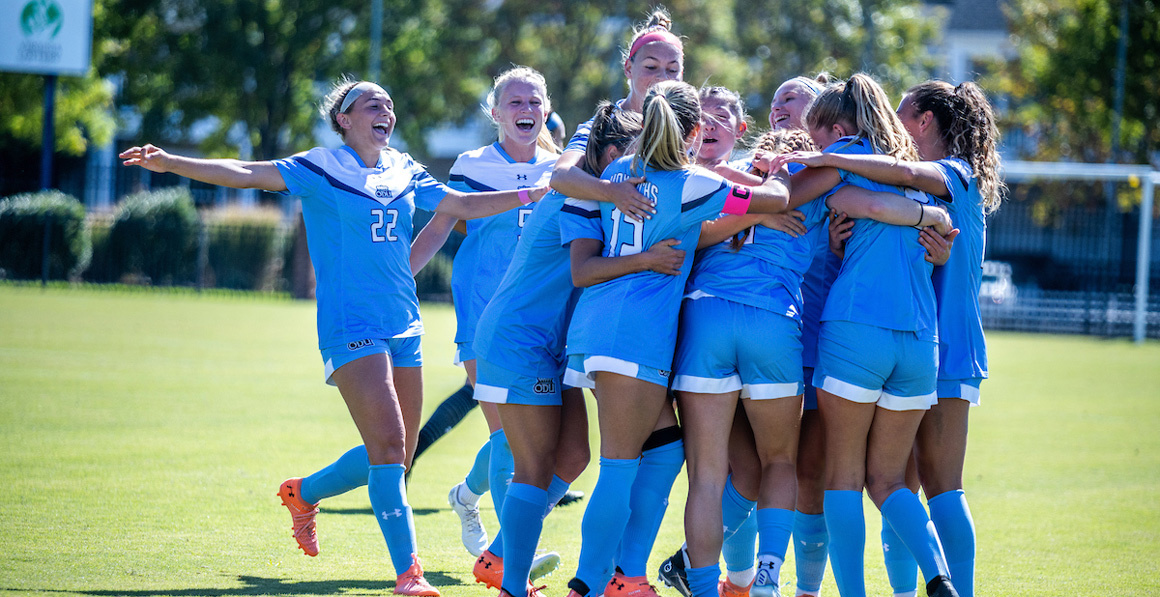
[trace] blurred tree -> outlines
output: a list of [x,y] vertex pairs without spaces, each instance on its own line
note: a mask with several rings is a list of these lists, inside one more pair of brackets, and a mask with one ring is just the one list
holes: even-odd
[[[1000,111],[1000,127],[1015,132],[1025,140],[1016,147],[1021,156],[1035,159],[1104,162],[1110,157],[1119,162],[1148,163],[1160,148],[1160,4],[1153,0],[1011,0],[1007,13],[1017,54],[1008,62],[996,65],[996,73],[987,82],[988,86],[1007,96],[1006,109]],[[1121,3],[1127,2],[1128,18],[1125,88],[1120,156],[1111,156],[1118,43],[1124,33],[1120,28]]]
[[[109,110],[112,105],[112,92],[110,86],[91,71],[84,77],[58,76],[55,98],[55,130],[57,151],[70,156],[82,156],[92,142],[98,145],[110,142],[114,129],[114,121]],[[31,149],[39,150],[42,138],[44,79],[42,75],[15,73],[0,73],[0,114],[5,115],[0,120],[0,153]]]
[[[671,0],[665,3],[672,13],[674,31],[685,39],[687,81],[697,86],[707,82],[736,89],[746,98],[757,124],[763,124],[773,92],[781,82],[793,76],[826,70],[841,77],[860,70],[873,74],[893,96],[927,77],[935,64],[927,49],[937,34],[937,22],[922,15],[917,0],[785,0],[775,3],[758,3],[729,0]],[[499,58],[488,73],[493,74],[512,63],[527,64],[544,72],[557,109],[570,127],[590,117],[597,101],[622,97],[626,93],[621,52],[631,39],[632,26],[646,19],[656,2],[606,0],[589,2],[506,0],[497,8],[491,34],[499,43]]]
[[[318,123],[317,104],[330,82],[344,73],[365,79],[369,44],[369,3],[346,0],[221,0],[205,3],[188,0],[97,0],[105,8],[105,18],[97,21],[96,34],[104,58],[100,71],[122,81],[118,104],[132,109],[140,118],[139,138],[166,141],[192,141],[195,125],[205,152],[236,155],[238,146],[249,144],[254,159],[271,159],[314,146],[313,130]],[[462,120],[485,87],[479,62],[494,57],[487,49],[491,44],[473,13],[481,12],[477,2],[462,0],[385,0],[381,82],[393,95],[399,119],[397,130],[408,145],[422,153],[424,130],[440,122]]]
[[[236,155],[238,145],[250,144],[254,159],[268,159],[311,146],[311,130],[317,121],[312,106],[319,96],[313,82],[333,77],[337,72],[343,36],[355,29],[357,13],[327,0],[289,0],[285,2],[230,0],[203,3],[186,0],[98,0],[105,16],[95,22],[96,45],[104,59],[100,65],[101,73],[121,80],[118,106],[129,107],[140,119],[139,138],[166,143],[191,140],[193,126],[198,123],[205,138],[202,144],[206,152]],[[229,136],[236,122],[243,128]]]

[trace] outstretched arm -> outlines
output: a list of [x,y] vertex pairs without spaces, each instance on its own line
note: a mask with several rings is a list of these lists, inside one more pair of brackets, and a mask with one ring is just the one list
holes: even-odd
[[547,186],[515,190],[467,193],[453,190],[446,194],[436,207],[435,212],[462,220],[476,219],[504,212],[533,201],[538,201],[551,189]]
[[273,192],[285,191],[287,186],[279,170],[273,163],[268,161],[250,162],[233,159],[211,159],[193,158],[171,154],[151,144],[130,148],[118,154],[125,166],[139,166],[154,172],[165,173],[172,173],[205,183],[240,189],[261,189]]
[[905,196],[887,192],[872,191],[852,185],[846,185],[832,194],[827,201],[830,208],[854,218],[865,218],[899,226],[934,227],[937,233],[944,236],[950,232],[952,225],[949,215],[945,209],[938,206],[925,204]]
[[577,151],[567,151],[556,161],[551,180],[551,187],[561,193],[569,197],[612,203],[623,213],[640,221],[651,219],[651,215],[656,213],[653,203],[637,191],[636,184],[643,182],[644,178],[633,178],[616,183],[593,176],[583,169],[581,165],[585,159],[584,154]]
[[949,195],[942,173],[933,162],[917,161],[904,161],[892,156],[876,154],[847,154],[812,152],[792,152],[778,156],[773,163],[779,165],[790,162],[800,163],[812,167],[830,167],[848,171],[878,182],[900,186],[915,188],[939,197],[945,197]]

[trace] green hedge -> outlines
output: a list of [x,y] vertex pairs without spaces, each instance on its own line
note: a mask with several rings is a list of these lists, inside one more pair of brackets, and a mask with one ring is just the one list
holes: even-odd
[[208,241],[208,267],[205,283],[207,287],[253,290],[282,290],[281,277],[284,262],[283,249],[287,243],[281,223],[281,214],[276,209],[246,210],[228,208],[206,213]]
[[139,192],[125,197],[118,205],[108,240],[109,265],[119,281],[171,285],[192,284],[196,282],[197,251],[200,222],[189,191],[179,186],[160,190]]
[[452,260],[441,252],[435,254],[429,262],[415,277],[417,294],[420,298],[432,300],[450,300],[451,292],[450,282],[452,267]]
[[0,269],[3,273],[0,277],[23,279],[36,279],[41,277],[43,264],[43,245],[47,219],[49,232],[49,278],[56,279],[74,278],[89,265],[92,254],[90,235],[85,219],[84,206],[75,198],[55,190],[16,195],[0,201]]

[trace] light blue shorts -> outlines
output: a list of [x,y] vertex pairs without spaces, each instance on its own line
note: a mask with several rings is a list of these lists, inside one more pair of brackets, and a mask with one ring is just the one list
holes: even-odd
[[456,343],[456,348],[453,363],[458,366],[462,366],[467,361],[478,359],[473,348],[473,341]]
[[475,399],[482,402],[542,406],[562,406],[561,392],[564,388],[561,377],[537,378],[509,371],[494,365],[483,359],[476,359],[476,370]]
[[874,403],[883,408],[896,411],[915,410],[926,410],[937,401],[938,346],[936,341],[919,339],[914,332],[899,331],[846,321],[824,321],[819,334],[818,363],[813,379],[815,387],[845,399],[861,403]]
[[595,389],[595,373],[601,371],[615,373],[645,381],[668,388],[671,371],[658,369],[609,356],[581,354],[573,354],[568,356],[568,363],[563,380],[566,386]]
[[793,319],[767,310],[715,297],[703,297],[693,300],[685,300],[681,310],[679,339],[674,364],[673,390],[711,394],[723,394],[740,390],[742,398],[769,399],[797,396],[803,392],[800,324]]
[[971,406],[978,406],[981,402],[980,391],[981,383],[984,378],[978,377],[973,378],[944,380],[940,378],[937,382],[937,394],[938,398],[958,398],[969,402]]
[[324,379],[328,385],[335,385],[331,378],[333,372],[348,363],[360,358],[375,354],[385,353],[389,355],[393,367],[421,367],[423,363],[421,349],[421,335],[401,338],[373,339],[365,339],[334,347],[325,348],[320,351],[324,362]]

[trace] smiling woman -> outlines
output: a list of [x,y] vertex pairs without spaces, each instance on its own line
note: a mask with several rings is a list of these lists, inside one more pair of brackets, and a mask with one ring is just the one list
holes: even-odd
[[364,442],[315,475],[285,480],[277,493],[292,513],[294,537],[307,556],[319,553],[314,521],[318,501],[366,485],[397,574],[395,594],[436,596],[440,593],[426,581],[418,560],[413,518],[406,497],[404,474],[415,450],[422,399],[420,337],[423,333],[410,260],[412,217],[416,206],[463,219],[480,218],[512,209],[542,196],[547,188],[464,194],[439,183],[408,155],[388,148],[396,117],[390,94],[374,82],[339,81],[322,102],[321,113],[346,144],[336,149],[318,148],[280,160],[249,162],[232,159],[201,159],[174,155],[148,144],[121,152],[123,163],[225,186],[283,192],[301,197],[311,257],[317,276],[318,335],[326,382],[338,387]]

